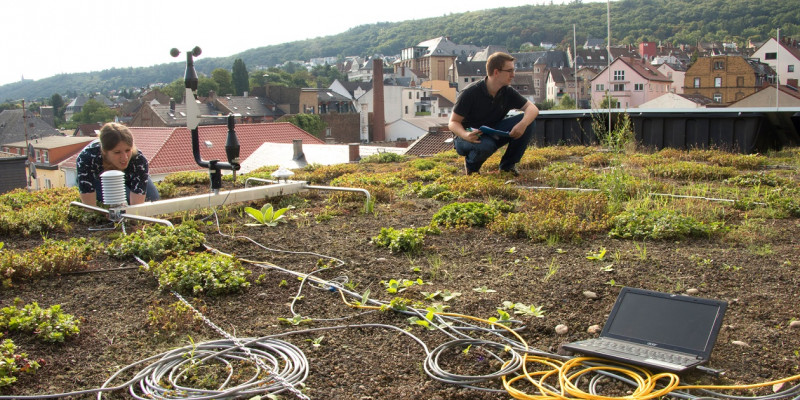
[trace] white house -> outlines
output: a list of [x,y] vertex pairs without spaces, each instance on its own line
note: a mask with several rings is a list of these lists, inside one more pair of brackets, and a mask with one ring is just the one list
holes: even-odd
[[446,126],[450,118],[444,117],[437,117],[427,116],[425,117],[419,117],[404,119],[400,119],[387,124],[386,127],[386,139],[390,141],[407,140],[416,140],[429,132],[431,128],[442,126]]
[[775,38],[770,38],[755,51],[752,57],[758,59],[762,62],[767,64],[778,73],[779,84],[798,87],[798,80],[800,80],[800,49],[797,40],[789,39],[782,39],[780,45]]

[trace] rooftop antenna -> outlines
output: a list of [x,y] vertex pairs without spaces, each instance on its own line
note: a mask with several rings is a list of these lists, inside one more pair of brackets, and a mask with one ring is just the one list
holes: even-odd
[[[228,131],[225,149],[228,163],[217,160],[202,160],[200,155],[199,138],[199,125],[201,117],[214,118],[220,118],[215,115],[201,115],[196,94],[198,83],[198,78],[194,66],[193,58],[198,57],[201,53],[201,49],[197,46],[186,53],[186,65],[184,81],[185,85],[185,98],[187,110],[187,128],[191,131],[192,150],[195,161],[199,166],[208,168],[211,180],[211,188],[216,195],[222,186],[221,175],[221,169],[232,170],[235,183],[236,171],[240,169],[240,147],[234,128],[236,114],[230,114],[223,117],[227,119]],[[171,57],[178,57],[181,53],[176,47],[170,50]]]

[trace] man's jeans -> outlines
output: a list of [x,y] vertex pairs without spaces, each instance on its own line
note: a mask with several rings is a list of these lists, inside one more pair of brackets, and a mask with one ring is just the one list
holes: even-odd
[[[483,163],[502,146],[509,145],[501,159],[499,167],[502,170],[508,170],[512,168],[520,161],[533,137],[534,120],[528,127],[523,135],[519,139],[514,139],[509,137],[486,134],[481,135],[480,139],[480,143],[471,143],[456,136],[454,143],[455,148],[458,154],[465,157],[465,164],[468,173],[478,172]],[[523,113],[518,115],[504,119],[491,128],[509,132],[523,117]]]

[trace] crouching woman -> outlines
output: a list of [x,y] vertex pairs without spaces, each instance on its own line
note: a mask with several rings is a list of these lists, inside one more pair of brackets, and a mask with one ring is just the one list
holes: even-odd
[[130,205],[140,204],[146,201],[155,201],[160,199],[158,191],[150,177],[148,161],[143,154],[136,149],[131,131],[125,126],[117,123],[107,123],[101,128],[98,140],[93,141],[82,150],[76,160],[77,182],[82,203],[93,205],[102,201],[102,191],[100,175],[105,171],[118,170],[124,172],[124,184],[126,192],[126,197]]

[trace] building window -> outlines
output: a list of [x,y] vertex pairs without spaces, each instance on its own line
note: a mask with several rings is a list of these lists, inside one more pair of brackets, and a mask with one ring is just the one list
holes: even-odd
[[642,83],[638,83],[634,84],[634,90],[637,91],[643,91],[644,87],[644,84]]
[[714,87],[722,87],[722,78],[720,77],[715,77],[714,82]]
[[44,185],[46,189],[50,189],[52,188],[52,184],[50,179],[49,178],[45,178],[44,181]]
[[768,60],[776,60],[777,58],[777,52],[771,52],[769,53],[765,53],[765,59]]
[[412,92],[409,92],[408,94],[408,98],[411,99],[412,99]]
[[724,61],[714,61],[713,69],[716,70],[723,70],[724,68]]
[[601,92],[605,90],[604,88],[604,84],[596,84],[596,91]]
[[535,73],[539,73],[540,72],[540,68],[536,67],[534,70]]
[[540,81],[539,79],[535,79],[534,82],[536,87],[540,86]]
[[41,153],[39,149],[35,149],[35,161],[37,162],[41,162]]
[[740,76],[736,78],[737,86],[738,87],[743,87],[744,85],[744,77]]
[[625,89],[625,84],[613,84],[613,91],[624,91]]
[[49,154],[47,150],[43,150],[42,153],[42,161],[45,163],[49,163]]
[[696,88],[700,88],[701,86],[700,78],[699,77],[695,77],[697,78],[694,78],[694,87]]
[[721,93],[717,93],[713,94],[713,101],[717,103],[721,103],[722,101],[722,97]]
[[419,99],[420,98],[419,93],[420,92],[416,92],[416,98]]
[[408,114],[409,113],[408,108],[408,106],[405,106],[405,114]]
[[469,78],[464,78],[464,82],[467,83],[469,82]]
[[618,81],[624,81],[625,79],[625,71],[623,70],[618,70],[613,72],[614,77],[613,80]]
[[791,72],[790,73],[794,72],[794,65],[788,65],[787,68],[787,72]]

